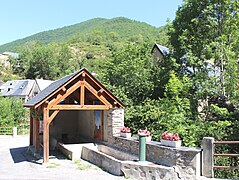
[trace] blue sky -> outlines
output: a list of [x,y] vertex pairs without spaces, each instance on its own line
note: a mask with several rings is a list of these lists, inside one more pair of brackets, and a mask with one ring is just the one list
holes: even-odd
[[0,45],[40,32],[78,23],[94,18],[99,17],[104,18],[125,17],[150,24],[157,27],[165,25],[167,19],[173,20],[175,17],[175,13],[177,9],[181,4],[183,0],[116,0],[51,0],[1,0],[0,7]]

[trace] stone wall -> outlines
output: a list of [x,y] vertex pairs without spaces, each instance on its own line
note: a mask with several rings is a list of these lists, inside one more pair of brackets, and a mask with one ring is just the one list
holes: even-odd
[[[183,147],[175,148],[168,147],[164,146],[159,142],[152,141],[147,143],[146,148],[146,159],[151,162],[170,167],[174,166],[176,171],[177,171],[179,177],[191,179],[195,179],[196,176],[200,176],[201,172],[200,160],[201,156],[201,149]],[[114,137],[114,140],[110,145],[131,153],[138,155],[139,150],[139,146],[138,141],[134,138],[129,138],[129,139],[118,137]]]
[[104,118],[106,118],[106,121],[108,125],[107,130],[107,141],[111,144],[113,143],[114,139],[114,137],[118,137],[120,134],[120,128],[124,126],[124,109],[113,109],[106,111],[104,114]]

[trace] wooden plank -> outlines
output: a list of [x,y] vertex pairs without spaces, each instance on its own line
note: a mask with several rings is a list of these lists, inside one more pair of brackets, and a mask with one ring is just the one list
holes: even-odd
[[239,141],[214,141],[214,144],[239,144]]
[[110,108],[109,106],[103,105],[82,105],[84,106],[80,105],[57,105],[52,107],[48,110],[109,110]]
[[49,161],[49,130],[48,121],[49,115],[49,111],[47,107],[47,103],[44,104],[43,115],[43,128],[44,126],[43,133],[43,162],[46,163]]
[[218,156],[229,157],[239,157],[239,154],[214,154],[214,156]]
[[98,94],[98,90],[97,92],[88,82],[85,82],[85,87],[96,97],[104,104],[110,106],[108,107],[112,108],[112,104],[108,102],[105,98],[106,97],[101,96],[103,95],[99,96]]
[[239,169],[239,166],[213,166],[213,168],[225,169],[229,169],[234,170]]

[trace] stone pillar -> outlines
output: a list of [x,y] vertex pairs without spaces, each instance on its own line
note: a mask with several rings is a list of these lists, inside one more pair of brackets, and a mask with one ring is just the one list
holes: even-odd
[[203,156],[202,160],[203,158],[202,167],[202,175],[209,178],[213,178],[214,177],[213,166],[213,161],[214,147],[213,142],[214,144],[214,138],[212,137],[204,137],[203,140]]
[[107,112],[107,119],[108,127],[107,129],[108,133],[107,131],[108,142],[111,143],[114,139],[114,137],[116,137],[120,136],[120,128],[123,127],[124,123],[124,109],[120,109],[120,108],[118,109],[112,109]]

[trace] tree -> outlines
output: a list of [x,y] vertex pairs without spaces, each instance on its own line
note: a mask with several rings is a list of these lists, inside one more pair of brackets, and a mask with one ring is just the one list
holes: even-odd
[[[128,100],[124,99],[131,105],[140,104],[147,98],[152,97],[153,83],[151,80],[151,61],[152,63],[150,51],[148,47],[151,47],[146,43],[142,44],[138,43],[128,43],[124,48],[118,51],[113,55],[112,60],[109,61],[104,68],[104,76],[103,81],[110,84],[112,86],[109,88],[116,90],[118,88],[117,93],[121,92],[118,96],[127,97]],[[120,94],[123,93],[124,95]],[[130,98],[130,103],[129,101]]]
[[[238,108],[239,103],[238,98],[239,93],[238,86],[238,67],[239,51],[238,47],[239,35],[239,0],[185,0],[182,6],[178,9],[176,17],[172,24],[170,31],[170,41],[173,47],[174,56],[179,66],[177,71],[181,78],[188,77],[192,83],[187,93],[190,100],[190,104],[193,122],[190,128],[194,128],[194,132],[190,132],[190,136],[195,138],[205,136],[212,136],[219,140],[234,140],[238,133],[237,127],[238,123]],[[216,173],[219,177],[233,178],[238,177],[238,173],[221,171]],[[222,164],[220,165],[231,166],[238,166],[238,163],[231,162],[227,159],[222,160],[219,156],[219,160]],[[216,149],[225,153],[232,152],[238,153],[239,149],[237,148],[232,149],[228,147],[223,148]],[[200,102],[205,102],[202,109],[199,113],[198,108]],[[199,126],[200,130],[196,127]]]
[[53,54],[53,52],[49,47],[45,46],[40,46],[35,48],[34,48],[31,53],[32,57],[29,61],[29,67],[26,73],[26,78],[30,78],[34,79],[37,78],[52,79],[56,78],[57,73],[58,69],[56,65],[56,63],[58,62],[54,61]]
[[192,95],[197,97],[199,99],[205,99],[209,97],[219,97],[225,101],[234,101],[238,96],[237,79],[239,53],[238,49],[239,33],[238,29],[239,27],[239,13],[238,9],[239,5],[239,1],[235,0],[224,0],[220,1],[214,0],[205,0],[201,1],[197,0],[186,0],[177,12],[176,18],[173,22],[170,33],[170,41],[174,49],[174,54],[180,66],[179,72],[183,75],[189,76],[193,79],[194,83],[191,90]]

